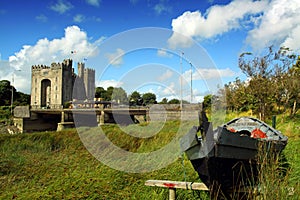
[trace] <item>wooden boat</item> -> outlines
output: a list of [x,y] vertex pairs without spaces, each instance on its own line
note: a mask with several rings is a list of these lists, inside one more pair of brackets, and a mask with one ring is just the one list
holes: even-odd
[[257,184],[258,174],[258,153],[261,150],[267,152],[272,152],[276,154],[280,153],[286,146],[288,138],[279,131],[259,120],[251,117],[241,117],[232,120],[214,130],[211,125],[204,112],[200,126],[192,128],[181,140],[181,148],[186,154],[203,183],[210,189],[212,195],[216,198],[216,193],[223,195],[224,199],[231,199],[232,194],[236,191],[241,191],[241,188],[252,187]]

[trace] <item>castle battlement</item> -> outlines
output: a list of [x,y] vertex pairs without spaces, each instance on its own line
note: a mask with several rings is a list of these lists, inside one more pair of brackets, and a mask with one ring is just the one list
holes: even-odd
[[45,65],[33,65],[32,68],[32,70],[39,70],[46,69],[50,69],[50,67]]
[[38,71],[44,69],[54,70],[61,69],[71,70],[72,68],[72,60],[70,59],[66,59],[61,63],[51,63],[51,66],[41,65],[33,65],[32,68],[33,71]]
[[90,68],[85,68],[84,71],[91,72],[93,72],[94,74],[95,70]]

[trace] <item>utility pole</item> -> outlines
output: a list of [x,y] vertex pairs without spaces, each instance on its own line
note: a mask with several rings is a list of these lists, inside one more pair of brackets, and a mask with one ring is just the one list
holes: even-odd
[[11,115],[13,115],[13,92],[14,78],[14,73],[13,71],[12,76],[11,90]]
[[181,52],[180,61],[180,110],[182,110],[183,106],[182,97],[183,99],[182,95],[183,97],[182,90],[182,59],[184,52]]
[[192,82],[192,76],[193,72],[192,68],[192,64],[190,61],[191,71],[191,75],[190,73],[191,77],[191,103],[190,101],[191,105],[193,100],[193,95]]

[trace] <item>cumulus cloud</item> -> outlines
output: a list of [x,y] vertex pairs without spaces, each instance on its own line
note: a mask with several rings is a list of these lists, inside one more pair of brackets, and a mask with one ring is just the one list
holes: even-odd
[[50,9],[54,11],[60,13],[58,14],[62,14],[68,11],[73,8],[73,6],[70,2],[61,0],[58,0],[57,3],[53,4],[55,5],[50,6]]
[[122,64],[123,64],[123,57],[125,53],[125,51],[123,49],[119,48],[115,50],[117,51],[112,53],[108,53],[107,52],[106,57],[111,65],[118,66]]
[[281,46],[289,47],[291,49],[298,52],[299,54],[300,52],[300,25],[297,26],[291,30],[290,34],[288,36],[282,44]]
[[[8,61],[0,60],[0,80],[7,80],[19,91],[28,87],[28,79],[24,79],[24,75],[25,75],[29,72],[23,71],[21,71],[13,65],[12,67]],[[14,78],[14,82],[13,80]]]
[[[192,44],[190,38],[195,38],[200,40],[214,37],[235,29],[239,29],[241,27],[242,21],[245,17],[252,15],[256,15],[263,12],[267,5],[268,5],[268,1],[264,0],[263,1],[241,0],[235,0],[230,3],[226,5],[215,5],[211,7],[203,14],[199,11],[193,11],[195,12],[187,11],[180,16],[172,20],[172,29],[174,33],[168,40],[169,45],[173,48],[178,46],[181,47],[187,47]],[[187,37],[183,37],[183,35]]]
[[175,87],[175,83],[173,82],[171,82],[169,86],[163,89],[162,90],[162,95],[165,96],[169,96],[167,97],[172,96],[176,95]]
[[261,23],[259,25],[249,32],[246,40],[254,49],[258,50],[274,44],[289,47],[300,52],[300,26],[299,28],[300,20],[300,5],[299,0],[273,0],[265,10],[264,14],[261,19]]
[[[192,77],[193,80],[205,80],[223,78],[228,77],[232,77],[236,75],[236,73],[230,69],[229,68],[223,69],[204,68],[203,68],[197,68],[195,72],[193,72]],[[184,80],[189,80],[191,76],[191,70],[188,70],[184,72],[182,76],[183,76]]]
[[160,81],[164,81],[167,80],[173,76],[173,72],[172,71],[168,69],[169,70],[165,70],[167,71],[158,78]]
[[111,86],[114,87],[123,87],[121,86],[125,84],[122,82],[117,81],[112,79],[113,80],[99,80],[97,81],[96,79],[96,87],[104,87],[102,88],[106,89]]
[[[25,92],[30,93],[30,86],[31,74],[31,66],[41,64],[49,65],[53,62],[61,62],[67,58],[71,58],[75,61],[81,61],[85,58],[92,57],[98,54],[98,44],[100,39],[92,43],[89,42],[87,34],[78,27],[76,26],[70,26],[65,29],[65,34],[62,38],[50,40],[46,38],[38,40],[36,44],[32,46],[28,45],[24,45],[22,49],[14,54],[14,55],[9,57],[9,64],[12,70],[15,69],[20,69],[21,71],[17,73],[20,77],[17,80],[20,82],[25,81],[26,84],[20,85],[20,88],[17,88]],[[0,79],[4,79],[2,78],[6,75],[0,74],[1,75]],[[76,51],[76,54],[71,54],[71,51]],[[2,72],[2,66],[1,69]]]

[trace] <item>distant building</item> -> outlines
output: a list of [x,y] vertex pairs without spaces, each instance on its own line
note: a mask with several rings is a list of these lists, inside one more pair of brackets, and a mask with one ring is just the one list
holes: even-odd
[[53,109],[58,108],[62,108],[65,103],[77,99],[79,100],[92,99],[94,98],[95,84],[95,70],[86,68],[84,63],[78,63],[78,75],[74,74],[74,70],[72,67],[72,59],[67,59],[60,63],[52,63],[50,67],[43,65],[36,65],[32,66],[31,89],[31,108],[49,108]]

